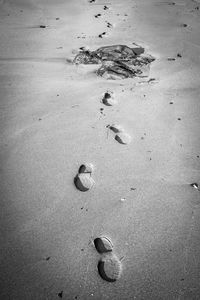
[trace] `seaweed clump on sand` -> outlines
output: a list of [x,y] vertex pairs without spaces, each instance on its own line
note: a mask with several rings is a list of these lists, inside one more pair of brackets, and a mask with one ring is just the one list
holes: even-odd
[[137,77],[148,77],[150,63],[156,59],[152,56],[145,53],[145,48],[138,46],[131,48],[125,45],[113,45],[99,48],[95,51],[91,51],[83,49],[77,54],[72,63],[79,64],[101,64],[100,68],[97,71],[97,75],[101,76],[107,79],[121,79]]

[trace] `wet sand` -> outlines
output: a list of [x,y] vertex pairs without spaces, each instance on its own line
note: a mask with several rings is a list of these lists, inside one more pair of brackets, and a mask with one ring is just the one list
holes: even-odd
[[[0,260],[1,280],[0,299],[111,299],[115,300],[138,299],[172,299],[200,299],[200,190],[200,161],[199,122],[200,108],[199,96],[200,48],[200,5],[199,1],[120,0],[102,1],[54,1],[6,0],[0,2],[0,74],[1,116],[0,120],[1,136],[1,213]],[[133,47],[135,42],[156,59],[150,65],[150,75],[146,78],[130,78],[122,80],[106,80],[95,73],[99,65],[76,65],[71,63],[82,46],[93,51],[100,47],[119,44]],[[110,126],[121,128],[129,137],[127,143],[120,143],[121,135],[118,139]],[[80,190],[74,183],[76,176],[81,177],[81,185],[90,187],[85,191]],[[111,93],[113,101],[110,106],[102,102],[106,92]],[[87,163],[92,164],[92,172],[80,171],[80,166]],[[95,245],[95,239],[102,238],[105,246]]]

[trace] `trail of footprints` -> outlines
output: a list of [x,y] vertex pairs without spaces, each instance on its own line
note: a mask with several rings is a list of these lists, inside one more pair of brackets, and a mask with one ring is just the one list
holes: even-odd
[[[131,141],[131,136],[127,133],[126,132],[122,127],[123,126],[116,124],[112,124],[114,125],[107,125],[106,127],[110,129],[111,131],[115,133],[115,139],[118,143],[123,144],[129,144]],[[116,104],[117,102],[115,99],[114,95],[112,92],[108,92],[108,90],[104,95],[102,99],[102,103],[107,106],[112,106]]]
[[[112,241],[108,238],[103,236],[94,239],[94,245],[97,251],[100,255],[100,259],[99,259],[97,267],[100,277],[104,280],[108,282],[114,282],[120,278],[122,270],[122,265],[120,259],[113,252],[113,246]],[[88,191],[94,186],[95,182],[92,176],[94,169],[92,164],[87,163],[81,165],[74,179],[75,186],[79,191],[84,192]],[[120,125],[116,124],[106,126],[110,132],[112,132],[116,141],[121,144],[130,144],[131,138]],[[108,91],[103,94],[101,101],[105,106],[112,106],[117,104],[114,93],[110,91]],[[107,27],[111,27],[113,25],[107,21]],[[101,37],[107,33],[104,32],[98,36]],[[98,14],[94,17],[97,18],[101,16],[101,14]],[[106,6],[104,6],[104,10],[107,10],[109,8]],[[91,0],[90,3],[95,2],[95,0]]]

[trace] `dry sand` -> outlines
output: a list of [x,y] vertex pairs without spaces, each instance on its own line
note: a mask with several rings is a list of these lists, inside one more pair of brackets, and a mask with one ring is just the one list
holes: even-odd
[[[0,299],[20,300],[31,299],[111,299],[115,300],[140,299],[178,299],[200,299],[200,192],[191,183],[200,183],[200,143],[199,139],[200,115],[199,86],[200,63],[200,1],[182,0],[168,1],[160,0],[97,0],[90,3],[86,0],[31,0],[0,0],[0,45],[1,153],[1,207],[0,266],[1,278]],[[131,47],[134,42],[142,46],[157,59],[152,64],[149,78],[109,80],[96,76],[97,66],[73,65],[66,61],[74,58],[80,47],[87,47],[92,50],[108,45],[123,44]],[[108,282],[99,276],[97,265],[102,256],[95,248],[94,239],[102,236],[108,238],[113,246],[112,254],[120,261],[120,274],[115,282]],[[83,193],[76,188],[73,181],[81,164],[86,162],[91,163],[95,166],[91,176],[96,184],[89,190]],[[132,139],[126,146],[117,142],[112,131],[106,125],[119,124]],[[106,91],[112,92],[117,103],[108,107],[100,102]],[[97,36],[106,31],[101,39]],[[150,77],[156,80],[147,82]],[[104,4],[109,8],[104,11]]]

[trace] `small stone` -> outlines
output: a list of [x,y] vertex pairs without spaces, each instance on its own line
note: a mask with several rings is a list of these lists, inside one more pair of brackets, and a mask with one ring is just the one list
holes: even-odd
[[126,198],[121,198],[120,200],[121,202],[125,202],[126,200]]
[[198,189],[198,184],[196,183],[192,183],[191,186],[196,189]]

